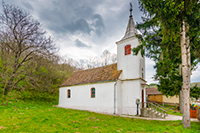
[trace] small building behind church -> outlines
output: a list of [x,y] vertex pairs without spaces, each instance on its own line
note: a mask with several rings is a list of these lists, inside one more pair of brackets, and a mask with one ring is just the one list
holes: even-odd
[[165,105],[163,104],[171,105],[175,105],[179,104],[179,97],[178,95],[172,96],[168,96],[168,97],[164,95],[160,92],[159,92],[157,87],[152,87],[154,88],[150,87],[146,87],[146,96],[149,102],[154,102],[159,103]]
[[116,42],[117,48],[117,63],[101,67],[84,70],[74,72],[60,87],[59,92],[59,107],[69,108],[76,109],[92,111],[102,113],[115,114],[119,114],[137,115],[137,110],[136,99],[140,99],[140,102],[146,102],[145,92],[146,93],[145,87],[146,83],[145,78],[145,58],[139,54],[135,56],[132,53],[131,49],[139,45],[138,39],[136,36],[137,32],[132,16],[132,9],[130,9],[130,13],[129,20],[124,37],[119,41]]

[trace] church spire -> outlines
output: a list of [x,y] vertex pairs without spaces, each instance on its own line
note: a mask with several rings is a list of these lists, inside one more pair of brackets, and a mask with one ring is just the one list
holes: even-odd
[[132,16],[132,9],[133,11],[132,7],[132,3],[130,3],[130,13],[129,20],[126,31],[124,37],[120,40],[123,40],[136,35],[137,34],[137,30],[136,30],[134,22]]

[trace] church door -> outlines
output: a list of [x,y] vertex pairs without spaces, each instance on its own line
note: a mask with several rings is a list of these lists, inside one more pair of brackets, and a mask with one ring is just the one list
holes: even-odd
[[144,92],[142,88],[142,108],[144,108]]

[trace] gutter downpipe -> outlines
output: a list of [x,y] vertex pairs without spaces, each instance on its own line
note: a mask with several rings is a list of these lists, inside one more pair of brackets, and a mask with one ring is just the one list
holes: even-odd
[[116,114],[116,88],[117,80],[114,85],[114,114]]

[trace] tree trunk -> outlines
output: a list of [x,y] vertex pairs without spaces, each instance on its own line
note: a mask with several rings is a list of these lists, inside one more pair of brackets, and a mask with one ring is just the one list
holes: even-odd
[[16,56],[18,54],[15,54],[15,62],[13,65],[13,71],[9,80],[8,83],[7,87],[5,88],[4,95],[7,95],[11,87],[12,87],[15,76],[18,69],[17,66],[19,60],[19,56]]
[[4,93],[8,83],[8,81],[7,79],[3,88],[2,101],[2,105],[4,105],[4,99],[5,101],[4,96],[5,98]]
[[4,91],[4,95],[7,95],[9,91],[12,86],[14,78],[13,74],[12,76],[9,80],[7,85]]
[[[191,61],[190,48],[190,44],[189,46],[190,42],[189,38],[188,36],[186,42],[187,40],[186,44],[187,42],[187,55],[188,69],[188,73],[189,77],[188,78],[190,84],[191,78]],[[187,26],[187,30],[189,30],[189,26]],[[190,86],[190,85],[189,84],[189,86]]]
[[183,113],[183,93],[181,89],[179,96],[179,105],[180,113],[184,114]]
[[[182,101],[183,98],[182,85],[181,88],[179,95],[179,107],[180,113],[184,114],[183,113],[183,99]],[[180,64],[179,67],[179,73],[181,76],[182,72],[182,64]],[[182,31],[182,28],[181,29]]]
[[183,83],[182,88],[183,98],[182,96],[183,104],[183,120],[182,118],[183,125],[186,129],[187,128],[191,126],[190,121],[190,107],[189,103],[190,95],[190,78],[189,71],[190,71],[189,69],[187,51],[186,34],[186,28],[185,24],[186,25],[184,21],[183,22],[182,32],[181,41],[181,48],[182,64],[182,71]]

